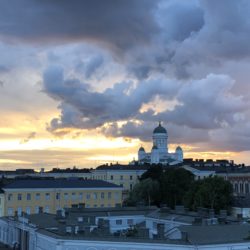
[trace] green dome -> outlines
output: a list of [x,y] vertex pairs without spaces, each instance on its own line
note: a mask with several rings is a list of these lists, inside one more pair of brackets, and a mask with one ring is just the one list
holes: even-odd
[[141,146],[139,149],[139,151],[141,151],[145,152],[145,149]]
[[161,123],[159,123],[158,127],[155,128],[153,132],[154,134],[157,133],[165,133],[166,135],[167,132],[165,128],[161,126]]

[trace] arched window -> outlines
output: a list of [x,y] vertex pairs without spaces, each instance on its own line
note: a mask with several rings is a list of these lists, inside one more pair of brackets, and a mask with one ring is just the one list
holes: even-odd
[[249,185],[247,181],[245,184],[245,193],[248,194],[249,192]]
[[235,183],[234,186],[234,190],[237,194],[238,192],[238,183]]

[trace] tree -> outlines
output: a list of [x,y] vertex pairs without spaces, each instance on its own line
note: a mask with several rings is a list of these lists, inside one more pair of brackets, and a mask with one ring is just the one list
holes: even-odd
[[231,183],[225,180],[221,177],[215,176],[211,176],[200,181],[196,181],[195,184],[189,191],[186,195],[185,199],[186,203],[190,208],[195,209],[200,206],[201,207],[209,208],[214,209],[218,212],[221,209],[227,209],[230,207],[232,200],[233,195],[233,191]]
[[154,180],[158,180],[159,182],[161,175],[162,177],[163,171],[162,165],[158,164],[160,165],[154,165],[149,168],[145,173],[143,173],[140,179],[143,180],[149,178],[153,179]]
[[147,178],[147,179],[142,180],[137,184],[134,187],[125,203],[129,205],[133,205],[137,203],[138,202],[142,202],[145,204],[150,205],[159,202],[160,198],[160,193],[159,184],[157,180],[152,180],[151,178]]
[[176,206],[174,205],[179,205],[183,204],[184,198],[186,194],[190,189],[194,181],[194,177],[192,173],[182,168],[174,169],[176,168],[168,168],[162,175],[160,179],[161,194],[162,198],[162,202],[173,208]]

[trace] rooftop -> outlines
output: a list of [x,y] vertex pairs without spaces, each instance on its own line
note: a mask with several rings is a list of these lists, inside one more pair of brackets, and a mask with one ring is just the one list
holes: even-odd
[[107,182],[100,180],[89,180],[69,179],[64,180],[60,179],[27,179],[25,180],[15,180],[9,184],[8,184],[2,188],[5,189],[12,189],[33,188],[121,188],[120,186]]

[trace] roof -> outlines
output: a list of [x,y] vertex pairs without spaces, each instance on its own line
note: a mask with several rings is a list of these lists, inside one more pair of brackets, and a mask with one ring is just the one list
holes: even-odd
[[145,149],[141,146],[139,149],[139,151],[145,151]]
[[50,179],[42,180],[32,179],[29,179],[25,180],[16,180],[11,183],[6,185],[3,189],[10,189],[41,188],[120,188],[120,186],[107,182],[100,180],[89,180],[69,179]]
[[155,145],[153,145],[152,149],[157,149],[159,148]]
[[154,134],[157,133],[165,133],[166,135],[167,131],[163,126],[162,128],[161,123],[159,123],[158,127],[155,128],[153,132]]
[[249,236],[250,225],[235,224],[235,225],[231,224],[233,225],[222,225],[200,226],[182,226],[180,227],[180,231],[185,232],[187,233],[188,241],[193,244],[217,244],[222,243],[237,242],[241,242],[246,240]]
[[114,164],[112,165],[102,165],[96,168],[96,170],[136,170],[134,171],[141,170],[145,170],[145,171],[149,169],[150,167],[150,165],[126,165]]

